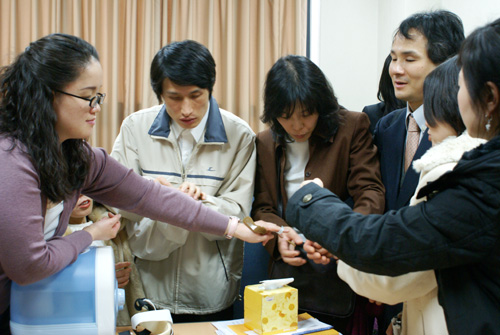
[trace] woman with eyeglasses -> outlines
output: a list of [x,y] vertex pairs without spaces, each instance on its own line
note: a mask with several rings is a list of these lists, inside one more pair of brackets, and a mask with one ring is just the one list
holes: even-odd
[[[103,149],[92,148],[85,140],[90,137],[105,95],[100,92],[104,75],[95,48],[80,38],[63,34],[52,34],[33,42],[12,64],[1,69],[0,76],[0,334],[8,334],[10,284],[11,280],[23,285],[35,282],[52,275],[76,260],[79,253],[87,248],[93,240],[106,240],[114,237],[119,227],[119,214],[97,222],[81,231],[63,237],[71,213],[80,194],[84,194],[101,203],[191,230],[238,238],[250,242],[267,242],[280,227],[266,222],[258,223],[268,230],[267,234],[257,235],[240,223],[237,218],[231,218],[212,210],[179,191],[148,180],[127,169],[108,156]],[[47,210],[47,200],[59,205]]]
[[428,184],[417,193],[416,200],[427,196],[427,201],[381,215],[359,215],[343,204],[338,197],[320,186],[320,179],[299,189],[290,200],[286,212],[290,225],[299,228],[305,236],[318,242],[332,254],[309,249],[310,257],[319,261],[333,254],[351,266],[363,271],[383,275],[396,276],[413,271],[434,270],[438,287],[438,300],[444,311],[448,332],[452,334],[498,334],[500,329],[500,59],[500,18],[493,22],[477,29],[466,38],[461,47],[457,61],[461,68],[458,79],[459,89],[457,97],[460,114],[470,136],[487,140],[485,144],[465,153],[452,171],[445,173],[435,181]]

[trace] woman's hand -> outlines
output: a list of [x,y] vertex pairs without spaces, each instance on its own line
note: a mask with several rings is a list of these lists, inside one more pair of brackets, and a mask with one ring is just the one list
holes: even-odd
[[89,232],[94,240],[108,240],[116,237],[118,231],[120,227],[120,222],[121,214],[114,214],[108,211],[108,218],[104,218],[96,222],[89,226],[83,229]]
[[115,264],[115,267],[116,277],[118,284],[118,288],[124,288],[129,282],[131,269],[130,267],[131,263],[129,262],[119,262]]
[[303,247],[307,254],[307,257],[316,263],[325,265],[330,263],[331,258],[337,259],[336,257],[327,250],[317,243],[309,240],[308,240],[304,243],[304,247]]
[[[270,239],[274,238],[273,232],[278,232],[282,228],[274,224],[261,220],[254,223],[267,229],[267,234],[257,234],[248,228],[244,223],[240,222],[238,223],[235,231],[233,236],[241,240],[251,243],[262,243],[264,246]],[[282,232],[286,232],[291,228],[285,228]]]
[[303,242],[302,238],[299,235],[294,229],[290,229],[285,233],[284,231],[278,238],[278,249],[284,262],[290,265],[295,266],[299,266],[303,265],[308,261],[301,257],[300,256],[300,251],[296,250],[295,247],[297,245],[301,245]]

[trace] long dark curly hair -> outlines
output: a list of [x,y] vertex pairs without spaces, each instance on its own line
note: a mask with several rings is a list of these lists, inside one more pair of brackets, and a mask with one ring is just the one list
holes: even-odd
[[62,90],[70,83],[76,80],[93,58],[99,60],[96,49],[84,40],[74,36],[63,34],[52,34],[31,43],[15,60],[11,65],[4,67],[0,70],[0,134],[13,139],[11,150],[18,146],[29,155],[39,175],[42,193],[53,202],[60,202],[75,190],[81,187],[88,173],[92,156],[89,144],[83,139],[69,139],[60,144],[58,135],[55,129],[57,117],[53,107],[55,90]]

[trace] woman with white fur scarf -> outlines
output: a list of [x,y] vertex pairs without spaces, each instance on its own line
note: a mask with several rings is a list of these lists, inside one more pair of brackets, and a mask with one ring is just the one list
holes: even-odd
[[[416,199],[420,189],[429,183],[437,179],[445,173],[452,170],[465,152],[473,149],[486,141],[480,138],[474,138],[463,132],[465,128],[459,113],[457,99],[459,70],[455,57],[438,66],[426,79],[424,85],[424,112],[428,128],[429,139],[434,145],[421,158],[413,163],[413,168],[421,174],[418,185],[410,203],[410,207],[428,199],[425,197]],[[401,329],[392,328],[393,334],[414,335],[428,334],[437,335],[447,335],[448,331],[443,310],[439,304],[437,296],[438,288],[435,274],[433,270],[416,272],[394,277],[370,274],[355,269],[339,260],[337,270],[340,278],[347,282],[355,292],[370,299],[387,304],[395,304],[403,302],[403,311],[401,315]]]

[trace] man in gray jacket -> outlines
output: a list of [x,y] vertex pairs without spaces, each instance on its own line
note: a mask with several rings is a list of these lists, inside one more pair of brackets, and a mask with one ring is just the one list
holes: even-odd
[[[194,198],[225,214],[242,218],[249,214],[252,199],[255,168],[255,135],[246,122],[219,107],[211,92],[215,81],[215,62],[208,49],[195,41],[186,40],[181,42],[174,42],[162,48],[153,59],[151,67],[151,84],[161,104],[134,113],[125,119],[114,145],[111,155],[123,164],[145,177],[182,190]],[[210,234],[192,232],[137,216],[128,216],[127,230],[132,251],[137,258],[136,263],[142,279],[146,295],[158,308],[167,308],[172,312],[174,322],[187,322],[232,319],[232,306],[238,295],[243,263],[243,243],[236,239],[226,239]]]

